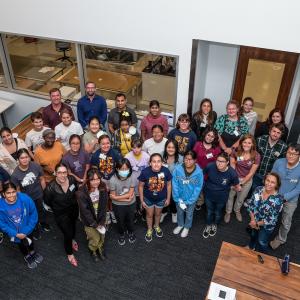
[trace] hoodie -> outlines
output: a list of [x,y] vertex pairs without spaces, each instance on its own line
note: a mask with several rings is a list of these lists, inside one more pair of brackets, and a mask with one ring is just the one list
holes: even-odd
[[186,175],[183,164],[181,164],[176,166],[173,175],[172,183],[173,199],[177,204],[181,199],[184,203],[188,205],[192,204],[196,202],[200,194],[203,184],[203,175],[202,170],[197,164],[193,173],[188,176]]

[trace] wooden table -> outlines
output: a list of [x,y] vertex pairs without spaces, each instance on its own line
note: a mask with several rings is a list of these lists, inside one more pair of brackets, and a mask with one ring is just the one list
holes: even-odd
[[7,122],[5,116],[5,111],[9,108],[14,105],[14,102],[9,101],[1,99],[0,100],[0,114],[3,126],[7,126]]
[[274,299],[286,299],[300,299],[300,266],[295,264],[290,264],[290,272],[287,276],[281,273],[277,258],[263,254],[261,254],[264,260],[264,264],[261,264],[258,260],[257,255],[260,253],[225,242],[223,242],[211,281],[237,290],[236,300],[248,300],[261,299],[265,300]]
[[[116,93],[121,92],[126,94],[132,90],[132,89],[137,87],[140,81],[138,77],[121,73],[114,72],[101,70],[92,68],[87,68],[88,80],[95,82],[96,86],[99,90],[103,90]],[[57,79],[56,81],[63,84],[67,85],[78,86],[79,82],[78,70],[74,67],[64,74]]]
[[[43,66],[45,67],[38,66],[35,66],[31,67],[27,70],[26,71],[21,73],[17,73],[16,76],[20,78],[30,79],[36,81],[46,82],[59,73],[62,72],[63,69],[59,67]],[[48,71],[47,69],[48,67]]]

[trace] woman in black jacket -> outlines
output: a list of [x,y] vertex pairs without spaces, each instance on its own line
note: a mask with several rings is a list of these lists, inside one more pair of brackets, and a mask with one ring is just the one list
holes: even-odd
[[55,168],[55,179],[50,182],[47,186],[44,193],[44,202],[49,206],[50,206],[54,214],[55,220],[58,226],[62,232],[64,236],[64,247],[69,261],[73,266],[77,267],[78,263],[72,251],[78,251],[78,243],[74,240],[76,229],[76,224],[78,217],[78,205],[75,197],[75,193],[77,190],[77,183],[76,179],[72,176],[68,176],[67,166],[60,162]]
[[87,180],[86,185],[82,186],[76,193],[76,197],[78,202],[80,213],[80,217],[83,224],[87,236],[88,242],[88,247],[95,262],[99,260],[98,255],[102,261],[105,259],[104,250],[105,229],[106,209],[108,199],[108,195],[105,183],[101,182],[101,176],[97,168],[93,168],[88,171],[87,176]]

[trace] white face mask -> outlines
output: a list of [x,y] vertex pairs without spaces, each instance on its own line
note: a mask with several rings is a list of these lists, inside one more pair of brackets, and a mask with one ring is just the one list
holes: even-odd
[[129,170],[118,170],[118,173],[120,177],[126,178],[129,174]]

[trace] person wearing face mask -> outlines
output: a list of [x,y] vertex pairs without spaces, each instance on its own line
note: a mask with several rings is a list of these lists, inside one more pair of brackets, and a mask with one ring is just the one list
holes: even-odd
[[196,134],[191,130],[190,125],[190,117],[186,114],[181,114],[178,118],[178,120],[176,124],[176,128],[170,131],[168,135],[168,139],[173,139],[174,141],[175,139],[178,144],[178,148],[179,154],[183,156],[187,151],[192,150],[197,140]]
[[128,159],[123,158],[117,162],[116,167],[116,171],[115,175],[111,178],[110,183],[110,197],[112,201],[113,210],[116,216],[119,235],[118,243],[121,246],[125,245],[126,241],[125,236],[125,232],[128,231],[128,239],[129,243],[134,243],[136,239],[134,232],[134,220],[136,205],[136,199],[134,191],[134,181],[132,175],[132,168],[130,163]]
[[151,100],[149,104],[149,114],[142,119],[140,127],[141,131],[141,137],[143,141],[144,141],[151,138],[152,136],[152,128],[153,126],[158,124],[162,126],[163,128],[165,138],[166,137],[168,133],[169,127],[168,122],[165,116],[161,115],[160,110],[160,105],[158,101],[156,100]]
[[154,125],[152,128],[152,138],[149,139],[144,142],[143,145],[142,150],[149,154],[149,156],[155,153],[160,153],[158,154],[163,155],[165,144],[167,142],[167,138],[164,137],[163,128],[161,125]]
[[48,129],[43,132],[43,136],[44,142],[43,144],[37,147],[34,156],[34,161],[42,167],[44,172],[44,177],[47,184],[54,178],[54,171],[55,167],[61,160],[63,156],[66,151],[60,141],[55,141],[55,133],[52,129]]
[[207,98],[205,98],[201,101],[199,110],[193,115],[192,120],[191,126],[192,130],[196,133],[197,139],[199,142],[202,138],[203,133],[207,126],[214,126],[215,122],[217,119],[217,114],[213,109],[213,105],[211,100]]
[[300,157],[300,144],[293,143],[288,146],[286,157],[276,160],[273,166],[272,172],[276,172],[279,176],[281,180],[281,185],[279,189],[279,193],[284,197],[285,201],[283,206],[283,210],[281,220],[281,224],[278,233],[274,239],[270,243],[271,249],[276,249],[287,241],[287,236],[291,228],[293,215],[297,207],[300,193],[300,165],[299,161]]
[[257,113],[254,111],[253,110],[254,101],[251,97],[247,97],[243,99],[241,110],[242,114],[246,119],[248,123],[249,129],[249,133],[253,135],[255,131],[257,122]]
[[13,136],[13,134],[11,130],[7,127],[3,127],[0,131],[0,137],[1,135],[2,142],[0,145],[0,165],[11,175],[17,165],[17,152],[18,150],[23,148],[28,150],[29,152],[30,157],[33,158],[33,155],[23,140]]
[[255,136],[256,138],[268,134],[270,129],[271,125],[276,124],[282,124],[284,130],[282,131],[281,140],[285,142],[287,141],[289,130],[285,124],[285,120],[283,112],[278,108],[274,108],[269,114],[269,115],[266,121],[262,123],[258,127],[255,132]]
[[55,178],[47,186],[44,193],[44,200],[47,205],[52,209],[56,223],[59,228],[62,232],[64,237],[64,248],[67,255],[68,261],[75,267],[77,267],[78,263],[72,251],[78,251],[78,245],[75,239],[76,228],[76,224],[78,217],[78,205],[76,200],[75,193],[78,187],[76,180],[73,176],[68,175],[67,167],[62,163],[60,163],[55,166]]
[[67,151],[68,150],[70,149],[69,140],[71,135],[74,134],[81,136],[83,135],[83,131],[81,126],[78,122],[74,121],[72,121],[72,117],[69,111],[67,110],[62,110],[61,113],[61,118],[62,122],[55,127],[55,133],[57,140],[59,140]]
[[232,100],[227,103],[226,107],[227,113],[219,117],[216,122],[214,126],[218,132],[219,138],[219,142],[221,149],[229,155],[231,155],[233,149],[237,148],[239,144],[240,138],[244,135],[249,132],[249,127],[247,121],[244,116],[241,115],[239,105],[235,100]]
[[86,95],[79,99],[77,106],[78,121],[85,130],[88,127],[89,121],[92,116],[97,116],[99,119],[101,124],[104,126],[107,118],[107,106],[105,98],[96,94],[96,84],[93,82],[87,82],[85,86],[86,91]]
[[263,179],[265,175],[271,171],[274,163],[278,159],[284,157],[286,153],[287,147],[286,143],[281,140],[282,133],[284,132],[284,126],[281,124],[272,124],[270,127],[269,134],[258,137],[256,141],[257,149],[261,157],[261,162],[258,169],[253,177],[253,181],[251,190],[254,191],[256,187],[263,185]]
[[130,116],[121,116],[120,121],[120,128],[116,130],[115,131],[112,138],[112,144],[114,149],[118,151],[121,155],[123,157],[131,151],[131,144],[132,140],[136,140],[139,139],[139,135],[135,127],[131,125],[131,120]]

